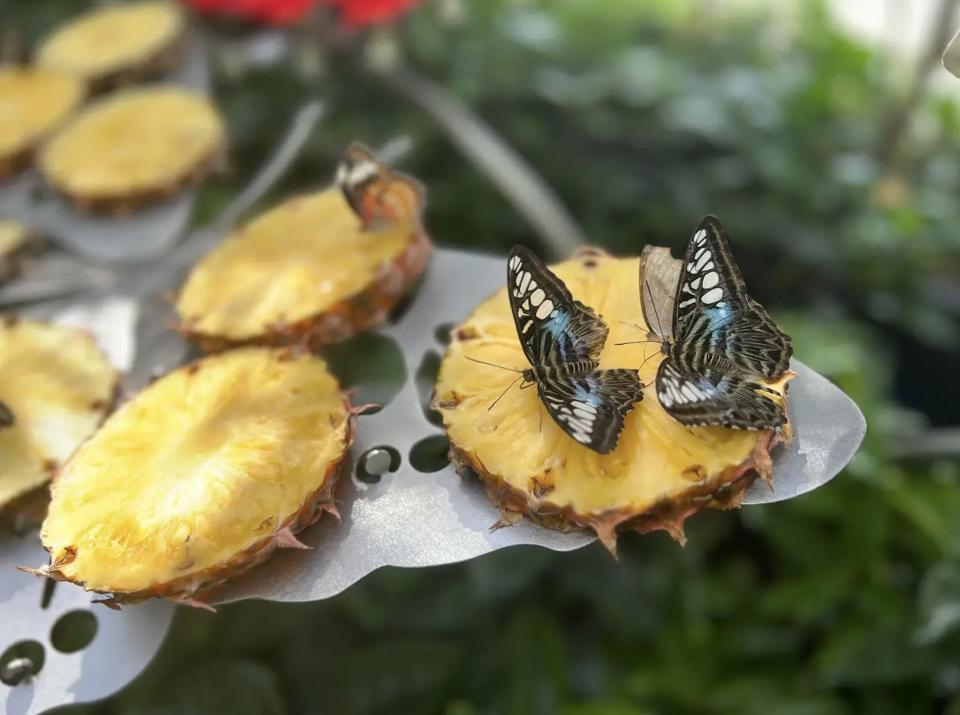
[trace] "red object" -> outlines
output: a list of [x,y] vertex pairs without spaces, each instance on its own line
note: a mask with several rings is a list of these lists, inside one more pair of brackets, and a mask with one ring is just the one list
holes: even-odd
[[342,24],[353,29],[359,29],[369,25],[386,23],[395,20],[418,4],[423,0],[180,0],[202,14],[224,16],[273,25],[289,25],[301,22],[307,18],[318,4],[322,3],[337,8]]
[[303,21],[313,10],[320,0],[180,0],[187,5],[204,15],[216,15],[272,25],[290,25]]
[[419,4],[423,0],[327,0],[325,1],[339,9],[341,22],[348,27],[358,29],[368,25],[388,23],[398,18]]

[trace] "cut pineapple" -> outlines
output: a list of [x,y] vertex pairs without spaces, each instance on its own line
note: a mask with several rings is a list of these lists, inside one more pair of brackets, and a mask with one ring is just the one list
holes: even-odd
[[59,28],[43,41],[37,53],[36,61],[39,66],[74,75],[87,82],[96,89],[134,81],[163,73],[173,67],[180,58],[185,23],[181,12],[177,6],[168,2],[139,2],[131,4],[98,8]]
[[216,110],[204,96],[184,89],[161,87],[120,92],[88,107],[47,143],[40,154],[39,165],[48,181],[81,208],[128,210],[149,201],[165,198],[203,177],[221,156],[225,142],[224,126]]
[[287,201],[238,230],[192,269],[176,303],[182,332],[210,351],[242,343],[280,344],[298,342],[320,345],[339,341],[381,322],[425,269],[432,248],[417,219],[401,220],[377,230],[365,230],[339,190],[331,189]]
[[31,245],[37,243],[33,234],[29,228],[19,222],[0,219],[0,282],[15,273],[21,256]]
[[87,333],[75,329],[22,320],[8,319],[0,322],[0,402],[3,414],[0,426],[0,512],[5,523],[12,516],[46,505],[46,485],[55,471],[98,426],[112,404],[119,376]]
[[[577,299],[598,311],[611,330],[600,359],[600,368],[639,368],[644,384],[652,387],[628,416],[616,450],[601,456],[571,439],[546,414],[535,389],[510,389],[491,410],[491,405],[517,375],[468,360],[470,358],[520,370],[528,366],[518,340],[505,288],[484,302],[455,331],[439,372],[434,404],[443,416],[451,447],[451,458],[460,469],[472,469],[484,480],[489,495],[500,508],[507,523],[525,514],[553,528],[591,527],[611,551],[615,549],[617,529],[651,530],[663,529],[682,542],[684,520],[701,508],[734,507],[757,475],[770,479],[772,449],[784,440],[786,432],[752,432],[713,427],[684,427],[661,409],[652,386],[662,356],[656,343],[616,344],[647,339],[646,326],[635,325],[642,320],[637,278],[638,259],[617,259],[591,248],[552,268]],[[784,396],[789,373],[772,385]]]
[[8,176],[29,164],[34,151],[43,139],[67,117],[84,100],[85,90],[83,83],[72,76],[51,70],[10,67],[0,67],[0,177]]
[[40,534],[52,561],[41,573],[84,586],[88,590],[110,594],[109,604],[160,596],[191,602],[198,591],[235,575],[266,559],[277,546],[301,546],[293,534],[317,520],[324,510],[334,511],[331,492],[352,440],[351,410],[336,381],[319,358],[282,349],[245,348],[202,360],[167,374],[119,409],[64,467],[54,484],[50,511]]

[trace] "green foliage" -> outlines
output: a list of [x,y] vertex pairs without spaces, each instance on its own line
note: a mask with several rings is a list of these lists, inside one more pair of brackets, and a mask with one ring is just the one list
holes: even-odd
[[[308,605],[238,604],[215,616],[182,611],[158,662],[128,691],[88,711],[129,715],[159,712],[645,715],[688,712],[799,715],[960,711],[960,468],[956,463],[906,464],[894,459],[902,437],[924,426],[923,410],[955,415],[958,322],[947,296],[956,289],[960,226],[960,119],[955,98],[928,97],[918,108],[892,160],[883,127],[904,91],[892,60],[838,31],[819,3],[789,4],[789,10],[733,13],[716,3],[558,0],[550,3],[486,0],[468,4],[468,21],[444,26],[431,5],[414,15],[397,33],[409,61],[466,101],[543,173],[596,243],[630,254],[648,242],[680,248],[702,213],[716,212],[726,224],[753,294],[774,308],[804,361],[837,382],[863,408],[870,428],[863,448],[846,473],[822,490],[790,502],[694,518],[685,549],[661,535],[625,537],[619,563],[595,546],[569,555],[517,548],[464,564],[426,571],[382,570],[331,601]],[[206,189],[204,213],[212,214],[270,149],[297,103],[314,91],[328,100],[331,114],[278,195],[328,181],[338,148],[354,137],[375,145],[402,131],[417,142],[406,167],[430,185],[429,225],[441,242],[502,251],[515,241],[537,241],[496,189],[457,153],[432,121],[350,52],[332,52],[318,75],[299,74],[297,55],[278,66],[218,78],[217,96],[231,123],[235,175]],[[907,340],[940,356],[943,375],[925,375],[898,360]],[[897,400],[932,379],[937,397],[908,410]]]

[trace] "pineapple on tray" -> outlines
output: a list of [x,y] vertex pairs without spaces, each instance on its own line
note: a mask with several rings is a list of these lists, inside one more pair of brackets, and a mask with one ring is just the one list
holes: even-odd
[[684,520],[702,508],[734,508],[755,478],[772,478],[771,452],[791,436],[785,405],[790,343],[747,293],[718,224],[705,220],[690,242],[682,263],[659,251],[647,252],[640,287],[648,295],[643,312],[662,325],[638,326],[641,309],[637,258],[616,258],[588,248],[549,270],[527,251],[515,249],[508,264],[508,285],[486,300],[455,330],[439,372],[433,401],[446,426],[452,460],[459,469],[477,473],[508,524],[525,515],[551,528],[590,528],[614,552],[618,530],[665,530],[682,542]]
[[73,75],[87,83],[96,91],[162,74],[175,66],[181,58],[185,28],[183,13],[175,3],[151,0],[96,8],[54,30],[40,45],[36,55],[36,64],[40,67]]
[[0,475],[0,522],[9,525],[20,515],[39,520],[47,504],[47,484],[58,468],[98,427],[114,402],[119,376],[88,333],[75,329],[32,321],[0,318]]
[[125,213],[150,203],[168,198],[200,180],[221,163],[227,141],[223,121],[210,100],[194,91],[168,86],[124,90],[108,96],[86,107],[48,141],[39,153],[38,166],[47,182],[81,209],[111,213]]
[[240,344],[307,344],[315,346],[337,342],[382,323],[391,309],[401,301],[426,268],[432,248],[423,225],[424,191],[417,181],[380,163],[368,150],[356,144],[349,147],[338,169],[338,187],[292,198],[240,227],[192,269],[175,303],[181,332],[210,352]]
[[304,547],[294,535],[334,508],[333,491],[353,438],[353,410],[323,361],[306,352],[283,348],[247,347],[199,360],[163,376],[119,408],[61,469],[53,485],[51,505],[41,530],[42,545],[50,552],[50,564],[33,572],[107,595],[104,603],[111,606],[159,596],[202,607],[202,590],[243,572],[268,558],[277,547]]
[[48,69],[10,66],[0,66],[0,179],[8,177],[30,165],[35,152],[42,142],[83,102],[86,92],[85,83],[71,75]]

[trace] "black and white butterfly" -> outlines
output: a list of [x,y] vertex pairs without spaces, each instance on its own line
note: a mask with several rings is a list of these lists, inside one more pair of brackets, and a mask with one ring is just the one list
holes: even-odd
[[576,441],[601,454],[609,453],[616,447],[625,417],[642,397],[642,385],[637,371],[630,369],[597,370],[599,356],[608,335],[608,328],[592,309],[575,300],[563,282],[526,248],[517,245],[511,252],[508,262],[507,284],[510,306],[522,348],[532,367],[520,372],[525,385],[536,384],[539,396],[551,417]]
[[[647,323],[659,338],[664,357],[655,380],[659,402],[670,415],[684,425],[718,425],[743,429],[781,428],[786,422],[785,408],[768,397],[780,394],[764,383],[781,376],[787,369],[792,350],[791,339],[780,330],[760,305],[747,294],[745,283],[734,261],[719,221],[714,216],[705,216],[688,244],[676,278],[675,261],[666,254],[650,254],[641,261],[641,287],[643,310]],[[667,307],[660,299],[667,285],[673,287],[672,321],[665,327],[661,322],[659,306]]]

